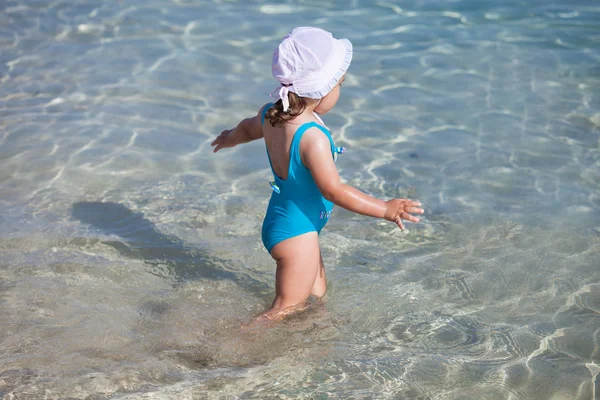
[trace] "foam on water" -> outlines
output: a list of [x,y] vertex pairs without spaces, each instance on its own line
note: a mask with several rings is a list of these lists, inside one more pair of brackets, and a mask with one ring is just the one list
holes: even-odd
[[[11,399],[361,398],[452,399],[591,399],[599,395],[600,265],[600,10],[592,0],[577,0],[561,5],[540,1],[406,1],[401,4],[355,0],[343,3],[306,0],[293,5],[261,1],[8,1],[0,6],[0,397]],[[353,41],[355,53],[339,105],[325,118],[337,143],[349,149],[337,162],[344,180],[378,197],[402,196],[420,199],[428,210],[421,223],[401,232],[389,224],[337,210],[321,238],[329,282],[327,300],[274,327],[242,327],[273,300],[274,264],[260,242],[259,230],[270,191],[268,162],[261,142],[212,154],[209,143],[221,130],[256,112],[276,86],[269,69],[272,49],[293,26],[319,25]]]

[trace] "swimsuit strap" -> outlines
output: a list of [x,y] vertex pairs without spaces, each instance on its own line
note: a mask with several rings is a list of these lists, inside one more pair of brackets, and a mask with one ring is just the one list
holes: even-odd
[[[342,148],[336,148],[328,128],[315,122],[310,122],[302,125],[296,130],[290,146],[290,158],[288,168],[288,175],[286,180],[290,178],[294,174],[293,161],[307,169],[301,161],[299,143],[304,133],[310,128],[315,127],[322,131],[326,135],[330,142],[331,150],[335,160],[338,152],[339,153],[343,152]],[[261,115],[261,125],[264,125],[267,111],[275,104],[271,103],[267,103],[263,108]],[[275,173],[268,149],[265,142],[265,145],[267,156],[272,173],[275,178],[275,181],[279,180],[284,181]],[[279,192],[279,189],[276,182],[271,182],[272,189]],[[323,121],[317,116],[318,120],[321,122]]]
[[307,169],[304,165],[301,160],[300,153],[300,142],[305,132],[309,129],[314,127],[319,129],[326,135],[329,140],[332,153],[333,155],[335,151],[335,148],[333,140],[328,129],[322,126],[315,122],[311,122],[303,124],[299,127],[294,136],[290,148],[290,173],[294,173],[291,167],[292,163],[292,159],[298,166],[302,166]]
[[261,118],[261,126],[264,125],[264,121],[266,116],[267,111],[275,104],[271,103],[267,103],[263,108]]

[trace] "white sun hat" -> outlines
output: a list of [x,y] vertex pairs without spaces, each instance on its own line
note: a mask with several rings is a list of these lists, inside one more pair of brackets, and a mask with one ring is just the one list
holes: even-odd
[[314,27],[297,27],[281,41],[273,55],[272,64],[272,74],[282,85],[274,93],[279,92],[279,97],[283,103],[283,110],[287,111],[289,105],[288,92],[293,92],[299,96],[314,99],[320,99],[327,95],[336,85],[349,67],[352,59],[353,51],[351,42],[347,39],[335,39],[331,33],[322,29]]

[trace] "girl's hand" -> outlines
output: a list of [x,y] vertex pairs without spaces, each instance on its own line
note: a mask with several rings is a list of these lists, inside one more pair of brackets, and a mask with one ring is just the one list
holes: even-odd
[[404,230],[405,228],[402,222],[403,219],[409,221],[417,223],[419,222],[419,218],[409,214],[423,214],[424,210],[420,207],[421,203],[420,202],[407,199],[393,199],[385,202],[386,208],[384,219],[396,223],[401,230]]
[[234,147],[239,144],[246,143],[263,137],[262,122],[262,115],[265,105],[258,112],[256,116],[242,120],[235,128],[223,131],[211,144],[211,146],[215,146],[212,152],[216,152],[224,148]]
[[235,146],[236,144],[232,138],[232,133],[235,129],[232,129],[228,130],[224,130],[211,144],[211,146],[215,146],[212,152],[216,152],[223,148],[226,148]]

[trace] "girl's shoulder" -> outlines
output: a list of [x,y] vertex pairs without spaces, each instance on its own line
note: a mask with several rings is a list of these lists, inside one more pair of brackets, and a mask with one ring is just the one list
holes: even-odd
[[301,151],[305,152],[320,151],[326,150],[330,151],[333,145],[333,140],[327,128],[317,123],[309,123],[305,124],[305,128],[301,138],[299,138]]

